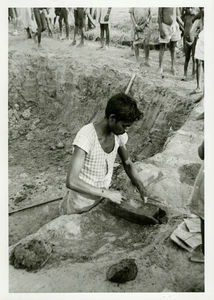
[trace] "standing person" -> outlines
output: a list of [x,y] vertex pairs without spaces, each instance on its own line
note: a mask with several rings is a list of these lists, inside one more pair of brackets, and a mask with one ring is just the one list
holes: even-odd
[[[201,84],[201,71],[202,67],[204,72],[204,8],[200,6],[200,10],[199,14],[196,15],[194,20],[192,21],[196,20],[195,23],[199,17],[201,21],[201,30],[198,36],[198,38],[196,42],[195,52],[196,66],[196,75],[197,85],[196,89],[191,93],[193,94],[202,93]],[[194,24],[193,25],[194,27]]]
[[79,33],[81,37],[80,43],[76,46],[78,47],[80,47],[84,46],[85,29],[86,23],[86,17],[88,17],[88,18],[94,27],[95,27],[95,24],[93,19],[91,15],[90,14],[89,8],[83,7],[85,8],[75,8],[73,9],[74,19],[74,26],[75,24],[74,31],[74,36],[73,41],[71,45],[76,45],[76,35]]
[[46,21],[48,30],[48,33],[50,37],[53,37],[53,26],[55,15],[54,8],[47,8],[45,12]]
[[171,57],[171,71],[174,76],[175,74],[175,48],[177,43],[181,38],[181,33],[179,29],[179,26],[177,22],[177,16],[179,19],[179,12],[178,8],[172,7],[165,7],[161,8],[161,6],[158,10],[158,20],[160,36],[159,37],[160,48],[159,55],[159,70],[162,77],[163,78],[164,77],[162,64],[163,60],[164,52],[167,44],[169,44],[169,46]]
[[116,203],[122,203],[122,196],[121,192],[113,190],[109,190],[115,160],[118,153],[122,161],[125,170],[132,182],[137,188],[144,202],[144,187],[136,169],[129,156],[126,145],[128,139],[127,128],[140,118],[141,114],[137,107],[136,101],[125,94],[121,93],[111,97],[107,104],[104,117],[100,122],[87,124],[80,129],[73,142],[74,150],[67,176],[67,184],[68,191],[61,205],[61,214],[65,214],[80,213],[88,210],[99,203],[103,198],[107,198]]
[[62,26],[63,28],[62,22],[64,21],[65,26],[66,30],[66,39],[70,40],[69,39],[69,27],[68,18],[69,12],[68,8],[61,8],[59,16],[59,23],[60,35],[60,39],[64,39],[62,37]]
[[183,12],[182,18],[183,18],[184,25],[183,40],[183,44],[185,56],[184,71],[184,75],[182,79],[184,81],[188,80],[187,79],[187,71],[190,58],[190,57],[192,53],[192,75],[194,78],[195,72],[195,49],[197,37],[197,30],[193,30],[193,20],[196,14],[196,9],[193,7],[186,7],[186,8]]
[[145,59],[145,65],[149,67],[149,52],[150,48],[149,44],[151,35],[151,9],[149,8],[130,8],[130,10],[129,11],[133,27],[132,31],[134,36],[133,37],[133,47],[135,52],[135,56],[138,63],[139,61],[139,49],[140,45],[144,45]]
[[36,34],[37,27],[33,14],[33,9],[31,8],[20,8],[21,19],[24,27],[27,33],[27,38],[30,39],[33,37],[31,36]]
[[[98,21],[100,25],[100,33],[101,45],[100,49],[105,49],[109,47],[110,37],[110,32],[109,25],[111,9],[112,9],[111,7],[107,8],[107,7],[105,8],[99,8],[98,11]],[[106,34],[106,48],[104,45],[104,34]]]
[[78,43],[78,47],[80,47],[84,46],[84,37],[85,25],[87,12],[87,8],[79,8],[75,7],[73,11],[74,15],[74,21],[75,25],[74,30],[74,34],[73,41],[71,45],[76,45],[76,36],[79,32],[80,33],[81,39],[79,45]]
[[8,9],[9,21],[13,23],[14,29],[13,33],[11,33],[15,36],[18,35],[18,12],[17,8],[10,8]]
[[55,12],[54,23],[53,27],[55,28],[55,26],[59,19],[61,12],[61,8],[55,8],[54,11]]
[[45,14],[45,8],[33,8],[33,11],[34,15],[37,25],[37,33],[36,33],[38,41],[38,47],[41,47],[41,33],[46,30],[47,24]]
[[201,167],[197,176],[195,182],[192,195],[191,196],[190,208],[191,212],[199,216],[200,217],[201,225],[202,245],[202,247],[201,252],[196,249],[190,259],[195,262],[204,262],[204,250],[205,245],[204,240],[204,140],[200,146],[199,146],[198,150],[198,154],[202,161]]

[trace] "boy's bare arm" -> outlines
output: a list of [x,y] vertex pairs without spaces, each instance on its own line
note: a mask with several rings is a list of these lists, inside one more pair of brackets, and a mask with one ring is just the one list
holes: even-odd
[[126,173],[130,179],[132,183],[138,190],[140,194],[143,201],[145,201],[144,197],[146,196],[145,193],[145,189],[143,183],[140,178],[137,170],[130,158],[128,151],[125,146],[120,146],[118,149],[118,153],[122,161],[124,169]]
[[181,15],[179,11],[179,8],[176,8],[176,19],[182,31],[184,30],[184,23],[181,17]]
[[159,7],[158,10],[158,22],[160,28],[162,21],[163,23],[163,8]]

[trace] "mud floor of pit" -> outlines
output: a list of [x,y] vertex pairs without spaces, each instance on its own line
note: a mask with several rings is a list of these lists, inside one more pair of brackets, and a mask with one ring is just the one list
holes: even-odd
[[[53,242],[55,250],[51,259],[43,269],[33,275],[10,267],[10,290],[26,292],[45,291],[61,292],[72,291],[161,291],[165,288],[175,291],[203,291],[203,266],[191,264],[188,260],[188,254],[170,242],[169,236],[174,226],[181,222],[186,210],[187,200],[192,188],[192,184],[197,172],[197,166],[200,162],[197,156],[198,139],[202,138],[203,132],[202,121],[192,130],[196,123],[192,118],[189,126],[185,121],[189,120],[197,98],[189,95],[195,86],[195,82],[181,82],[183,58],[178,60],[178,75],[174,77],[166,70],[166,78],[162,81],[157,73],[158,52],[151,51],[151,68],[138,68],[128,48],[119,49],[113,48],[104,54],[95,50],[95,43],[88,43],[88,49],[71,49],[68,44],[44,39],[43,45],[49,49],[37,52],[32,44],[20,42],[16,39],[16,44],[10,43],[9,60],[9,208],[11,210],[63,196],[65,191],[64,183],[67,169],[71,156],[71,144],[76,133],[83,124],[100,119],[106,103],[110,96],[117,92],[124,91],[132,74],[138,73],[131,91],[145,117],[131,128],[129,134],[128,148],[151,192],[156,192],[166,206],[170,206],[169,223],[156,226],[144,227],[107,215],[98,208],[74,222],[77,232],[70,231],[69,220],[61,217],[49,223],[38,232]],[[105,281],[105,270],[109,264],[128,256],[136,258],[140,270],[136,281],[124,285],[116,286]],[[39,219],[33,211],[31,218],[27,215],[19,231],[22,216],[16,220],[17,226],[10,220],[10,245],[27,235],[35,232],[43,225],[58,215],[56,206],[50,215],[50,209],[39,209]],[[124,181],[124,175],[119,164],[114,173],[113,186],[124,190],[132,195],[133,190],[129,182]],[[165,53],[165,66],[169,65],[169,54]],[[189,149],[182,155],[182,144]],[[191,274],[196,274],[195,279],[187,280]],[[164,151],[171,142],[174,147]],[[66,276],[75,271],[76,277]],[[59,284],[50,282],[55,277]],[[188,125],[186,131],[182,127],[184,123]],[[60,278],[71,278],[62,282]],[[80,280],[85,284],[79,287]],[[29,219],[33,225],[28,227]],[[144,170],[148,169],[148,175]]]

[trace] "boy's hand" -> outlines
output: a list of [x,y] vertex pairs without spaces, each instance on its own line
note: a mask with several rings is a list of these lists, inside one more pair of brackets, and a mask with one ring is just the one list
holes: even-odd
[[108,190],[108,192],[106,196],[108,199],[115,203],[120,204],[122,203],[123,199],[121,193],[118,191],[114,191]]
[[162,24],[159,24],[159,28],[160,36],[163,40],[165,37],[165,33],[163,29]]
[[140,26],[136,24],[135,26],[135,30],[138,31],[140,31]]
[[104,17],[104,21],[107,22],[109,21],[109,15],[108,14]]

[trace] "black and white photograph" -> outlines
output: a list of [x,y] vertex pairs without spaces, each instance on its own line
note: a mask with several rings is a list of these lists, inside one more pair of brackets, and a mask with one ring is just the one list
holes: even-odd
[[124,6],[110,1],[100,1],[100,6],[90,1],[88,7],[73,2],[49,1],[25,1],[26,6],[10,4],[9,0],[4,8],[7,18],[7,58],[7,88],[8,147],[7,151],[8,179],[4,184],[9,196],[4,199],[7,212],[7,239],[8,293],[104,293],[158,293],[157,299],[165,295],[184,293],[206,296],[205,269],[207,265],[207,214],[207,197],[205,193],[205,163],[208,139],[205,133],[206,103],[213,100],[207,90],[207,82],[212,75],[207,76],[211,61],[205,54],[206,39],[213,34],[214,27],[205,27],[210,8],[202,1],[190,1],[179,7],[177,1],[162,2],[148,1],[124,2]]

